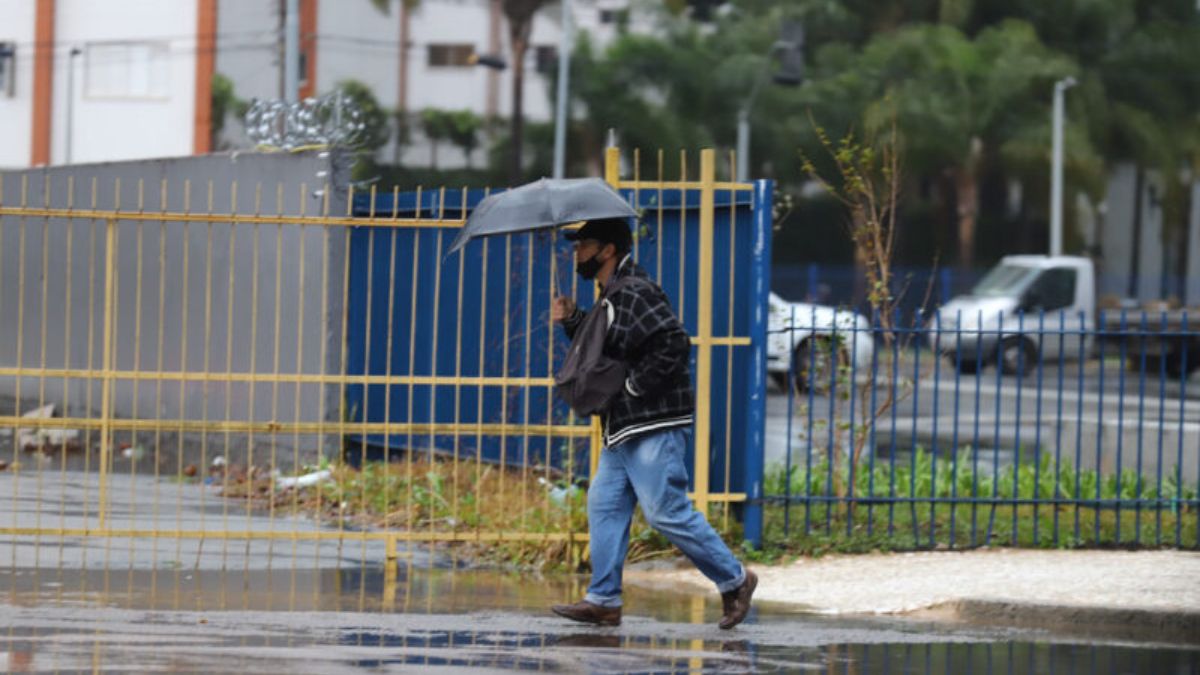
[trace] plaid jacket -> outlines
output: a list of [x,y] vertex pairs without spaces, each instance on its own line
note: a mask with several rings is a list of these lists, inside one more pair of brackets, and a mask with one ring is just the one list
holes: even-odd
[[[638,435],[693,424],[694,398],[689,365],[691,349],[690,338],[672,309],[665,292],[627,255],[615,271],[610,281],[627,276],[637,276],[646,282],[623,286],[612,298],[603,298],[608,304],[609,327],[606,335],[605,354],[626,363],[628,371],[625,387],[612,401],[602,415],[605,446],[612,448]],[[585,314],[579,309],[562,324],[569,338],[573,336]]]

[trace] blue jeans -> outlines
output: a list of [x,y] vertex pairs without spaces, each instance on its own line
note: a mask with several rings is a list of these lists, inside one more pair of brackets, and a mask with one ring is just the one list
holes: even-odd
[[592,578],[585,600],[598,605],[612,607],[621,605],[622,571],[628,548],[630,529],[635,505],[640,503],[648,524],[664,535],[723,593],[738,588],[745,581],[745,570],[700,512],[696,511],[687,497],[688,477],[684,459],[688,430],[677,428],[633,438],[613,448],[606,448],[602,451],[597,472],[590,484],[588,500]]

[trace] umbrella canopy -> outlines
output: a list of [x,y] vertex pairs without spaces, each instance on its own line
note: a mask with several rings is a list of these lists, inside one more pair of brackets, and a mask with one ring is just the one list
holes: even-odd
[[519,233],[554,227],[585,220],[626,217],[636,217],[637,213],[613,188],[600,178],[577,179],[543,179],[486,197],[473,211],[461,231],[447,251],[446,255],[456,252],[474,237]]

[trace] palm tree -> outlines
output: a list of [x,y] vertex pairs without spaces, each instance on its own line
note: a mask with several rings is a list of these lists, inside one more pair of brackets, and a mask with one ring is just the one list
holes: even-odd
[[[408,126],[408,103],[407,99],[408,85],[408,47],[411,31],[411,12],[420,5],[420,0],[401,0],[399,14],[399,44],[397,92],[397,103],[394,113],[396,124],[396,142],[394,151],[393,162],[399,164],[401,141]],[[379,11],[386,15],[390,13],[391,0],[370,0],[371,4]]]
[[547,4],[549,0],[502,0],[502,10],[508,22],[512,73],[512,107],[510,125],[510,143],[511,151],[509,177],[513,184],[521,182],[523,170],[522,154],[524,129],[523,110],[524,62],[528,50],[534,15],[542,7]]
[[956,208],[958,263],[963,269],[973,266],[980,176],[985,157],[1004,158],[1006,144],[1015,139],[1040,136],[1048,121],[1048,95],[1052,82],[1075,71],[1074,63],[1042,45],[1030,24],[1010,20],[982,30],[973,41],[952,25],[920,25],[877,36],[867,45],[853,71],[842,76],[843,84],[870,82],[874,92],[864,114],[867,130],[877,131],[886,127],[894,117],[902,136],[906,157],[914,166],[946,176]]
[[[1190,190],[1183,180],[1194,176],[1200,154],[1200,129],[1194,112],[1200,108],[1200,82],[1192,75],[1200,58],[1200,18],[1192,2],[1141,2],[1137,0],[1048,3],[1037,0],[975,0],[974,23],[980,27],[1017,16],[1029,19],[1043,40],[1068,53],[1080,66],[1080,86],[1068,100],[1075,129],[1085,129],[1089,141],[1101,150],[1109,171],[1119,164],[1133,164],[1135,171],[1135,194],[1144,194],[1148,171],[1156,171],[1163,184],[1163,223],[1164,251],[1184,251]],[[1133,248],[1129,294],[1135,295],[1142,209],[1135,207],[1130,242]],[[1067,171],[1072,165],[1068,153]]]
[[[534,14],[551,0],[502,0],[501,5],[509,26],[510,49],[512,65],[512,108],[510,124],[511,146],[510,169],[510,180],[514,183],[520,182],[522,174],[522,155],[524,124],[523,115],[524,62],[528,50]],[[412,9],[419,5],[420,0],[401,0],[400,23],[399,90],[397,110],[397,116],[405,115],[407,111],[406,91],[407,87],[407,47],[410,31],[410,14]],[[375,8],[386,14],[390,11],[390,0],[369,0]]]

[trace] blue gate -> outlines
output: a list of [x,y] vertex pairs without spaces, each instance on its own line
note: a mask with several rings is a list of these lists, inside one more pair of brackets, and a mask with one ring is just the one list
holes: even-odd
[[[556,231],[495,237],[469,243],[458,255],[444,255],[466,217],[488,193],[481,189],[357,195],[353,205],[355,216],[396,217],[397,226],[352,228],[349,237],[347,292],[347,374],[368,378],[345,389],[347,423],[395,423],[404,433],[348,435],[346,456],[350,461],[388,459],[410,453],[520,466],[550,467],[572,479],[588,475],[588,457],[594,442],[590,422],[577,418],[551,394],[552,375],[568,347],[565,335],[548,320],[553,295],[570,294],[586,309],[592,302],[594,288],[574,275],[570,245]],[[765,390],[766,288],[770,251],[770,182],[712,190],[714,260],[711,284],[712,359],[708,494],[716,502],[723,493],[740,495],[723,501],[749,501],[745,537],[757,543],[762,473],[762,425]],[[683,183],[675,187],[643,183],[620,191],[642,214],[635,242],[635,258],[663,287],[691,335],[696,335],[701,318],[700,245],[702,189]]]

